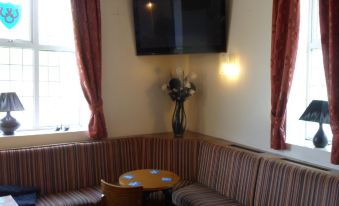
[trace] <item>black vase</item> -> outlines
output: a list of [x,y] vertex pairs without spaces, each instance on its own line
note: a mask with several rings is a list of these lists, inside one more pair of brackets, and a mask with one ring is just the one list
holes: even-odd
[[186,116],[184,108],[184,101],[176,101],[176,103],[172,119],[172,126],[173,132],[175,137],[182,137],[185,131],[186,127]]

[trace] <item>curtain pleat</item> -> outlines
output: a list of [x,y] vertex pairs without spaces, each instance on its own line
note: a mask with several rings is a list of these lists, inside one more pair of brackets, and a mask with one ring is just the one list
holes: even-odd
[[274,0],[273,3],[272,28],[271,59],[271,148],[276,149],[286,149],[286,144],[285,142],[286,136],[285,132],[286,128],[286,108],[294,71],[297,53],[300,18],[300,9],[299,11],[300,4],[299,0]]

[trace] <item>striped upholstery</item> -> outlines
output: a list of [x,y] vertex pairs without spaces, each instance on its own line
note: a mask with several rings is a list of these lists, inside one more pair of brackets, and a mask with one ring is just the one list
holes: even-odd
[[120,174],[133,170],[140,169],[142,166],[142,158],[143,150],[142,152],[143,144],[143,138],[123,138],[121,139],[117,139],[118,143],[118,146],[120,150],[120,156],[119,158],[121,163],[120,164],[119,172]]
[[172,197],[172,201],[175,205],[180,206],[237,206],[242,205],[235,201],[219,194],[215,191],[205,186],[198,184],[192,184],[190,185],[185,187],[181,189],[174,192]]
[[198,154],[201,141],[199,141],[195,139],[174,139],[173,142],[174,146],[173,159],[173,171],[178,174],[181,178],[182,180],[195,181],[196,181],[197,177],[198,169]]
[[[41,197],[38,201],[37,206],[80,205],[99,205],[101,194],[98,187],[101,178],[113,183],[116,182],[121,174],[128,171],[143,168],[151,168],[171,170],[178,174],[182,178],[179,184],[174,188],[173,201],[178,205],[211,205],[215,206],[222,205],[289,206],[337,206],[339,201],[339,177],[325,172],[304,167],[281,160],[265,158],[261,158],[257,155],[238,149],[220,146],[196,139],[180,139],[153,137],[110,139],[102,141],[94,141],[27,148],[18,149],[0,150],[0,184],[11,184],[23,186],[34,186],[41,189]],[[163,195],[159,193],[152,193],[151,199],[162,199]]]
[[85,188],[78,190],[72,191],[52,194],[39,198],[36,204],[36,206],[69,206],[74,205],[79,206],[77,205],[88,206],[99,206],[101,202],[101,194],[102,194],[99,187],[87,187],[89,188]]
[[300,205],[305,206],[339,206],[339,177],[321,170],[316,169],[312,168],[305,168],[305,176],[303,181],[301,201]]
[[199,152],[198,165],[198,169],[197,182],[211,188],[215,187],[216,180],[216,176],[219,159],[221,150],[224,147],[214,144],[213,144],[206,142],[202,142],[200,148]]
[[294,164],[282,160],[264,159],[260,165],[257,179],[254,203],[259,206],[268,206],[272,205],[281,206],[339,206],[339,177],[320,170]]
[[326,206],[338,206],[339,204],[339,176],[332,176],[328,175],[326,188],[324,193],[324,197],[323,201],[321,205]]
[[79,169],[79,180],[80,188],[94,186],[99,185],[101,179],[111,182],[117,182],[119,177],[122,172],[121,165],[121,155],[122,151],[119,151],[121,147],[118,140],[104,140],[106,141],[101,141],[81,143],[76,143],[77,158],[77,162]]
[[189,139],[149,138],[144,138],[142,153],[143,154],[142,163],[142,168],[148,168],[161,169],[173,171],[177,174],[184,180],[194,181],[196,179],[197,171],[197,165],[198,153],[199,145],[200,141],[195,139]]
[[0,184],[11,184],[25,186],[34,186],[40,188],[42,194],[78,189],[77,181],[75,178],[77,173],[75,153],[75,148],[73,144],[66,144],[55,146],[37,147],[15,150],[8,150],[0,151],[0,160],[1,164],[0,171]]
[[301,198],[303,194],[303,182],[305,175],[306,169],[289,163],[277,160],[271,159],[264,159],[260,165],[259,168],[255,194],[254,205],[263,206],[301,206]]
[[143,157],[142,160],[142,167],[145,168],[161,169],[173,171],[173,166],[174,160],[173,161],[174,154],[173,156],[174,150],[174,142],[172,139],[162,138],[144,138],[142,153]]
[[311,206],[317,206],[326,205],[322,204],[325,195],[328,176],[326,173],[313,170],[310,169],[305,171],[305,175],[302,188],[302,192],[301,201],[300,205]]
[[215,190],[221,194],[237,201],[245,205],[253,205],[253,201],[255,185],[258,170],[261,157],[253,153],[241,151],[233,148],[229,148],[225,147],[221,151],[219,163],[219,166],[217,170],[217,174]]

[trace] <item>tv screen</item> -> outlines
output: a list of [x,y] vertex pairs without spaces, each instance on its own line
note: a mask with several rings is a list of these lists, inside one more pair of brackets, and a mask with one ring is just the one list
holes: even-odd
[[134,21],[135,31],[136,49],[137,55],[172,54],[197,53],[220,52],[226,52],[226,18],[225,14],[226,9],[225,0],[134,0]]

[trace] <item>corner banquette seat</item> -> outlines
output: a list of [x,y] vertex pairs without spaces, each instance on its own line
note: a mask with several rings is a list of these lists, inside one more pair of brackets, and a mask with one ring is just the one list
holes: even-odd
[[[173,203],[178,206],[217,206],[221,205],[290,206],[296,205],[315,206],[334,206],[339,205],[339,177],[328,172],[296,164],[277,158],[267,157],[262,154],[230,146],[223,146],[206,141],[199,138],[177,139],[161,137],[135,137],[53,145],[27,148],[0,150],[0,185],[5,184],[39,187],[41,195],[36,206],[100,205],[101,197],[99,186],[101,179],[114,183],[118,181],[118,177],[123,173],[135,169],[150,168],[172,170],[181,177],[181,182],[174,188]],[[151,198],[162,198],[160,193],[154,193]]]
[[317,168],[307,166],[269,155],[262,154],[235,148],[228,146],[225,147],[209,143],[203,142],[200,147],[198,162],[198,175],[195,183],[179,189],[173,193],[173,202],[178,206],[231,206],[235,205],[258,206],[339,206],[339,176],[333,173]]
[[125,172],[132,170],[143,168],[156,168],[170,170],[176,172],[182,179],[178,186],[182,186],[195,181],[197,170],[197,160],[200,141],[192,139],[155,138],[139,137],[130,138],[110,139],[102,141],[93,141],[25,148],[15,149],[0,150],[0,185],[34,186],[40,188],[40,197],[36,205],[41,206],[100,205],[101,197],[101,192],[99,187],[101,179],[114,183],[118,182],[118,177]]

